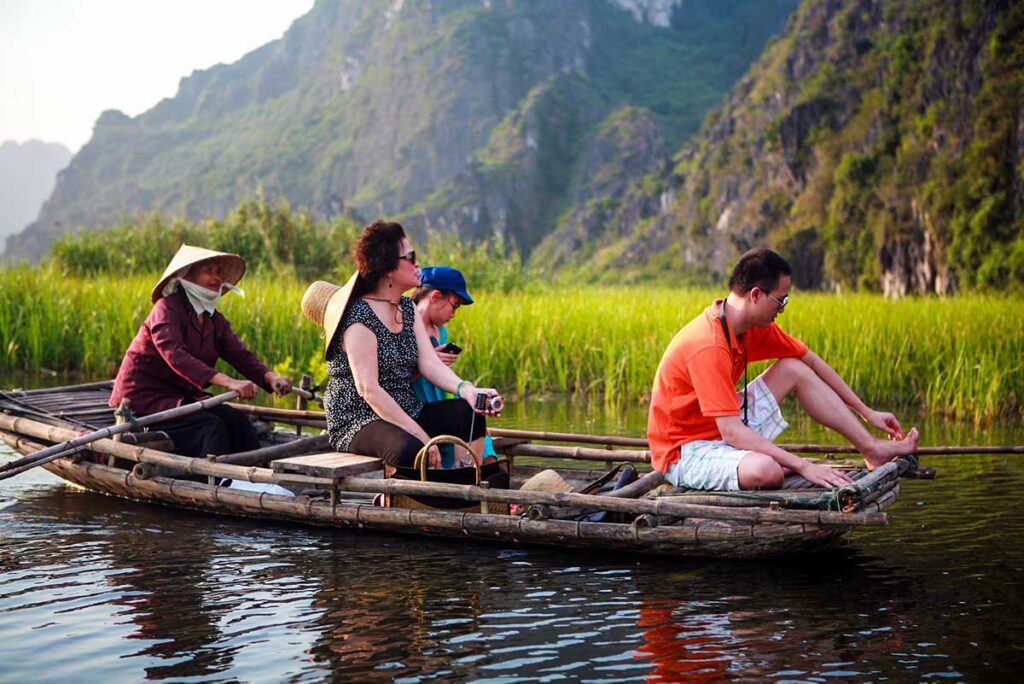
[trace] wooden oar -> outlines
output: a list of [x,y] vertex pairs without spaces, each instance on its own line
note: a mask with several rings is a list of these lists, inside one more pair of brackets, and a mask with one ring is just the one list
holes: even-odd
[[294,386],[290,389],[290,393],[294,394],[307,400],[313,400],[318,402],[322,399],[314,393],[315,392],[298,387]]
[[188,415],[222,404],[238,397],[239,393],[233,390],[210,398],[143,417],[135,421],[118,424],[83,435],[4,464],[0,468],[0,481],[31,468],[65,456],[70,452],[95,441],[128,431],[134,428]]
[[[565,442],[614,446],[648,447],[648,441],[643,438],[535,431],[498,428],[489,428],[488,433],[493,437],[502,437],[557,442]],[[962,446],[919,446],[915,453],[919,455],[1001,454],[1024,454],[1024,445],[964,445]],[[778,446],[788,451],[802,453],[841,454],[859,454],[858,450],[851,445],[789,444],[779,444]]]

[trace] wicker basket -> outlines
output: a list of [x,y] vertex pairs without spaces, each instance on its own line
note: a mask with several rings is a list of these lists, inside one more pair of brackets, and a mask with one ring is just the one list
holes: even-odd
[[[429,440],[417,454],[413,468],[405,468],[389,465],[384,466],[384,477],[393,478],[470,485],[478,485],[486,480],[491,488],[508,488],[510,464],[507,460],[487,463],[481,468],[471,447],[461,438],[442,434]],[[438,510],[472,512],[482,512],[505,515],[509,514],[509,505],[504,503],[470,502],[460,499],[445,497],[394,494],[384,496],[384,505],[388,507],[423,510]],[[427,469],[429,447],[446,443],[461,447],[474,455],[472,467],[445,469]]]

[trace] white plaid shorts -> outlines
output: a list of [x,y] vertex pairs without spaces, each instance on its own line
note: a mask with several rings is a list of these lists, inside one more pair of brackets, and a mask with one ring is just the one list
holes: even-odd
[[[697,440],[680,446],[680,460],[670,465],[665,474],[665,479],[675,486],[701,490],[728,491],[740,490],[737,473],[739,461],[751,451],[738,449],[721,440]],[[760,375],[748,385],[748,426],[764,438],[772,441],[788,427],[774,396]],[[741,390],[737,396],[742,407],[743,394]]]

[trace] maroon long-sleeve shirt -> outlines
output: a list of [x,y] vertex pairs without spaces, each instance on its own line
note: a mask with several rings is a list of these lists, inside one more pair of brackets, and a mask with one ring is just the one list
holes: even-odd
[[211,316],[203,313],[204,322],[195,311],[181,290],[173,294],[159,299],[142,325],[127,351],[119,369],[110,400],[110,406],[118,406],[122,398],[130,399],[132,412],[140,417],[195,401],[208,395],[203,391],[217,371],[214,366],[218,358],[222,358],[245,377],[267,391],[272,391],[263,376],[270,370],[242,342],[233,331],[227,319],[218,311]]

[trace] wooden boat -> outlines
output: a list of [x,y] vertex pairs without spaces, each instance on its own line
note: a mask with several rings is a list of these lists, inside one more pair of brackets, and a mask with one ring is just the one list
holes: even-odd
[[[838,545],[854,527],[885,525],[885,509],[898,499],[900,476],[914,473],[915,460],[899,460],[858,478],[855,484],[835,491],[807,488],[754,493],[666,492],[660,474],[649,469],[644,440],[492,429],[496,450],[509,461],[511,489],[383,478],[378,459],[333,453],[320,430],[325,426],[323,413],[302,408],[290,410],[235,404],[258,421],[277,428],[262,432],[260,450],[199,460],[178,455],[164,433],[126,432],[119,441],[105,438],[41,466],[66,481],[91,491],[129,499],[221,514],[389,532],[666,555],[751,558],[820,550]],[[116,422],[114,411],[107,406],[112,382],[0,393],[0,438],[25,455]],[[619,491],[594,495],[577,493],[588,483],[624,461],[647,473]],[[574,492],[520,491],[521,482],[545,468],[555,468]],[[413,504],[419,497],[440,497],[460,504],[457,509],[427,509]],[[237,483],[276,485],[300,492],[296,495],[239,489]],[[592,514],[602,511],[610,513],[604,521],[594,522]],[[387,496],[393,505],[380,506],[378,494]]]

